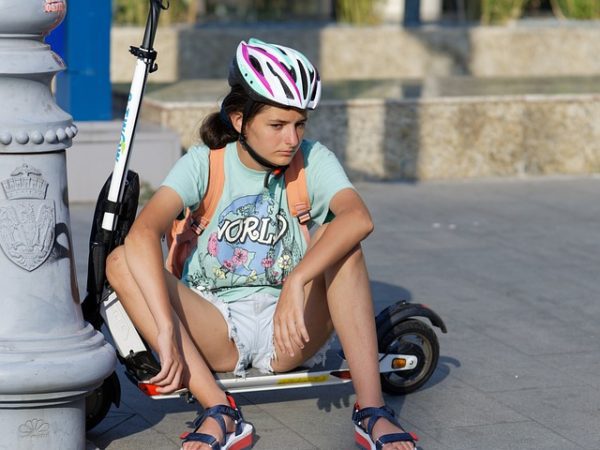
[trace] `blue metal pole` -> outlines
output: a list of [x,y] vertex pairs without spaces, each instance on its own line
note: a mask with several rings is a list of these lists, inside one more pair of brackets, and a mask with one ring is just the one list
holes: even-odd
[[66,19],[64,24],[63,37],[60,29],[56,38],[59,43],[58,49],[60,54],[61,37],[64,45],[62,56],[66,63],[68,69],[57,77],[56,92],[57,103],[64,109],[70,113],[76,121],[112,120],[112,107],[110,73],[110,33],[112,9],[110,0],[78,0],[69,3]]
[[405,0],[404,20],[403,22],[404,26],[417,26],[421,24],[420,11],[421,4],[421,0]]

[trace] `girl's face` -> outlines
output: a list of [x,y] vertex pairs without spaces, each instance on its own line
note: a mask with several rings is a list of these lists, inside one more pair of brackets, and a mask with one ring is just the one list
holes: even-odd
[[[303,139],[307,119],[306,112],[294,109],[286,109],[273,106],[264,106],[246,125],[245,136],[247,142],[259,155],[275,165],[284,166],[289,164]],[[238,141],[238,152],[240,159],[246,166],[258,170],[265,169],[253,159],[241,146]],[[232,115],[232,123],[237,130],[241,130],[242,113]]]

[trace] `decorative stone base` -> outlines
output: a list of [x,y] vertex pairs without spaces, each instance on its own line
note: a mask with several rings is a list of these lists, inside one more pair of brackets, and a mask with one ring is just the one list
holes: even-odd
[[0,419],[3,435],[1,441],[0,448],[7,449],[46,450],[52,449],[69,450],[81,450],[86,448],[85,431],[85,404],[84,395],[80,397],[60,404],[48,406],[38,406],[34,404],[10,409],[6,408],[0,409]]

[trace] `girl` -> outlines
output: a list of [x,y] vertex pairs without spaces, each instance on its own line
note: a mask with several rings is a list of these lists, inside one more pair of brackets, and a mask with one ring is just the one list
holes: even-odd
[[[333,154],[321,144],[303,140],[308,110],[317,108],[322,88],[317,70],[300,52],[252,39],[239,44],[229,74],[230,93],[223,99],[221,111],[208,116],[199,131],[205,146],[192,147],[177,163],[136,220],[123,246],[113,250],[107,261],[107,277],[139,331],[158,354],[162,370],[148,382],[158,385],[161,393],[170,393],[185,384],[205,409],[196,424],[196,430],[183,440],[183,450],[251,448],[254,428],[246,422],[230,397],[218,387],[212,372],[232,371],[241,376],[250,365],[265,372],[283,372],[322,361],[330,334],[336,330],[352,373],[357,400],[353,416],[357,444],[367,449],[413,449],[415,438],[402,430],[391,409],[385,407],[381,391],[375,325],[368,277],[360,242],[374,230],[370,214]],[[216,212],[184,265],[181,280],[164,269],[160,240],[184,208],[196,209],[205,194],[209,177],[209,152],[223,148],[225,184]],[[311,222],[318,227],[308,243],[287,205],[284,177],[280,175],[298,151],[302,151],[311,205]]]

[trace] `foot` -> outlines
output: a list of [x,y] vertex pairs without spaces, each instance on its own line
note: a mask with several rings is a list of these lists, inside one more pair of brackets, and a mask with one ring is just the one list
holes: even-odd
[[[213,417],[207,417],[198,428],[193,432],[200,433],[212,436],[216,439],[219,444],[223,443],[225,437],[219,423]],[[182,448],[184,450],[211,450],[213,447],[205,443],[188,441],[183,443]],[[234,421],[227,415],[221,415],[225,422],[227,433],[231,433],[235,431]]]
[[356,403],[352,418],[355,427],[355,440],[358,446],[363,449],[369,449],[376,448],[384,450],[412,450],[416,448],[414,442],[419,439],[413,434],[405,432],[396,418],[393,410],[386,406],[360,408]]
[[[382,417],[377,420],[373,428],[372,433],[372,437],[374,441],[378,440],[381,436],[389,434],[399,433],[403,433],[406,431],[385,419],[387,418]],[[383,444],[383,450],[412,450],[416,447],[413,443],[409,442],[397,442],[393,443]]]

